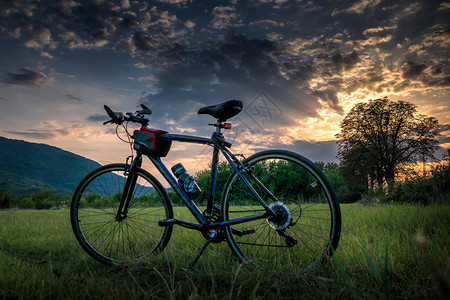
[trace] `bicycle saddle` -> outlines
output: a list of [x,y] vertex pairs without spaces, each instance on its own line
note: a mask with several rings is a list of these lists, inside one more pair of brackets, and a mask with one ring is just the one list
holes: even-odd
[[199,109],[198,114],[207,114],[212,116],[216,118],[220,122],[224,122],[228,119],[236,115],[242,110],[243,106],[243,105],[242,101],[236,100],[230,100],[225,102],[215,105],[204,107]]

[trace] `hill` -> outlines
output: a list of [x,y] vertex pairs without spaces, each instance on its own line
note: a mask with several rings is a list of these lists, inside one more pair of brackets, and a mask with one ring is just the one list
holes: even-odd
[[62,195],[67,195],[72,194],[78,184],[87,173],[101,165],[96,162],[53,146],[0,137],[0,188],[6,188],[17,194],[29,193],[41,189],[50,189]]

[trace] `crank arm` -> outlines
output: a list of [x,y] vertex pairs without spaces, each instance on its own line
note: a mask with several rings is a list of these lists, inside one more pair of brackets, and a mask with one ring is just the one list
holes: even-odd
[[256,232],[254,228],[252,227],[248,228],[247,228],[243,230],[235,229],[236,228],[231,228],[232,233],[238,236],[242,236],[255,233]]

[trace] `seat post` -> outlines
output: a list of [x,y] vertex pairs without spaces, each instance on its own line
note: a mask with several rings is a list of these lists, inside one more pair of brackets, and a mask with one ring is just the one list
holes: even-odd
[[221,133],[222,125],[222,121],[221,123],[218,119],[217,122],[215,126],[216,128],[216,133],[219,134]]
[[[206,212],[209,217],[212,212],[213,205],[214,203],[215,193],[216,181],[217,173],[219,150],[216,145],[214,147],[211,165],[211,170],[209,186],[209,195],[208,199]],[[219,119],[215,125],[216,129],[215,133],[213,133],[213,137],[215,135],[220,135],[221,133],[221,121],[220,123]]]

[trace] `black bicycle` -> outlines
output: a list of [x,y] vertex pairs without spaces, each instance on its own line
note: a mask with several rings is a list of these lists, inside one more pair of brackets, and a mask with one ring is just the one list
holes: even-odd
[[[341,230],[341,219],[340,208],[333,187],[318,167],[301,155],[283,150],[267,150],[254,154],[247,158],[230,152],[231,143],[225,140],[222,130],[231,128],[231,123],[224,123],[243,109],[243,103],[237,100],[231,100],[220,104],[201,108],[197,113],[210,115],[216,119],[215,130],[210,138],[173,134],[160,130],[152,130],[147,127],[149,121],[145,116],[153,112],[142,104],[142,110],[126,114],[115,112],[105,105],[105,110],[111,119],[105,123],[112,123],[123,126],[136,153],[125,163],[105,165],[88,174],[81,182],[74,193],[71,205],[71,222],[76,238],[85,251],[96,260],[105,264],[133,263],[160,252],[168,245],[174,224],[199,231],[204,235],[206,241],[190,264],[191,268],[209,244],[226,241],[233,252],[242,262],[283,264],[289,261],[301,265],[306,270],[324,261],[332,255],[332,250],[337,248]],[[193,178],[180,163],[172,167],[172,174],[160,160],[167,155],[173,141],[200,144],[213,147],[210,180],[208,190],[201,191]],[[195,218],[197,223],[174,218],[172,205],[165,188],[155,177],[141,168],[143,155],[147,156],[177,194]],[[231,168],[231,173],[223,189],[220,205],[214,201],[220,151]],[[200,192],[208,194],[207,206],[201,211],[194,202]],[[142,126],[129,135],[126,125],[130,122],[138,123]]]

